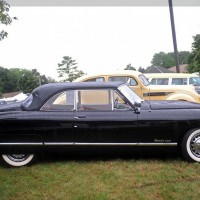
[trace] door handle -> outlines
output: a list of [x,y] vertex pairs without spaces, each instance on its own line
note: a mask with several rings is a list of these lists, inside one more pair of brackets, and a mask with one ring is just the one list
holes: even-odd
[[74,119],[84,119],[88,117],[84,115],[78,115],[80,116],[75,116]]

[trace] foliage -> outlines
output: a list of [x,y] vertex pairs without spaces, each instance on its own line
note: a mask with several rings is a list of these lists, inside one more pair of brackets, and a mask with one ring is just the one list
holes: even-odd
[[[50,77],[44,77],[46,78],[48,83],[55,83],[58,82],[54,79]],[[43,75],[42,78],[43,80],[43,77],[46,75]]]
[[192,73],[193,72],[200,72],[200,34],[197,34],[197,35],[193,37],[194,41],[192,44],[192,52],[189,58],[189,60],[188,71]]
[[32,72],[33,71],[25,70],[23,75],[22,75],[18,81],[18,85],[21,92],[22,91],[26,94],[32,92],[33,89],[39,86],[39,82]]
[[[12,18],[10,17],[8,13],[10,8],[10,6],[6,1],[2,0],[0,0],[0,24],[8,25],[11,24],[13,19],[17,19],[16,17]],[[0,41],[4,39],[6,36],[7,38],[8,33],[5,31],[3,29],[0,33]]]
[[132,66],[130,65],[132,64],[128,64],[124,70],[132,70],[136,71],[136,69]]
[[25,93],[29,93],[32,92],[33,89],[41,85],[49,83],[49,82],[45,75],[40,75],[40,73],[36,70],[38,69],[33,69],[31,70],[23,70],[23,74],[20,77],[18,81],[18,85],[19,89]]
[[46,77],[45,75],[40,75],[40,73],[35,69],[30,70],[17,68],[5,69],[7,68],[0,67],[0,93],[7,93],[11,92],[22,91],[25,93],[30,93],[34,88],[40,86],[38,85],[48,84],[46,83],[56,82],[55,80],[50,77]]
[[0,86],[1,84],[0,89],[1,87],[0,91],[3,93],[12,92],[18,91],[17,82],[18,80],[16,76],[12,71],[2,67],[0,67]]
[[[175,66],[176,64],[174,57],[174,52],[167,52],[169,53],[162,52],[158,52],[160,53],[155,53],[151,62],[152,66],[161,66],[167,68],[169,68]],[[182,64],[188,64],[188,60],[191,53],[188,51],[182,51],[178,53],[179,57],[179,63]]]
[[59,77],[63,77],[63,80],[61,81],[67,81],[71,82],[76,79],[84,75],[84,72],[80,70],[78,70],[78,66],[77,65],[76,60],[73,60],[72,57],[66,56],[64,56],[62,62],[58,64],[58,68],[57,70],[59,74]]
[[188,64],[189,62],[189,58],[191,54],[191,52],[187,51],[182,51],[180,52],[179,53],[179,64]]
[[200,192],[199,187],[199,181],[200,177],[199,172],[199,163],[188,163],[176,158],[168,158],[161,156],[157,158],[147,157],[131,159],[131,158],[104,159],[97,157],[93,158],[86,156],[79,159],[73,157],[70,159],[65,157],[61,158],[61,156],[51,157],[44,156],[39,162],[29,167],[23,167],[18,169],[12,168],[11,169],[0,167],[0,177],[1,187],[0,185],[1,200],[49,199],[84,200],[90,200],[131,199],[146,199],[150,200],[163,199],[199,199]]

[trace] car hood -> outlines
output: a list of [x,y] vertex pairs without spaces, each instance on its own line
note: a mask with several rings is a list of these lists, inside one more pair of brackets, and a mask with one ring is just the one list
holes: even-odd
[[[141,109],[144,110],[150,109],[152,110],[156,110],[173,109],[200,109],[200,105],[199,103],[195,103],[186,101],[174,101],[170,100],[160,101],[153,100],[151,101],[144,101],[142,104],[142,105]],[[149,103],[149,107],[148,105]]]

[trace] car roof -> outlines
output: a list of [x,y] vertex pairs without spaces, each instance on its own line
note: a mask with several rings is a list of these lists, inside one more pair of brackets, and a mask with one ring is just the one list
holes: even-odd
[[182,73],[145,73],[144,75],[148,78],[187,78],[196,77],[200,77],[196,74]]
[[132,75],[137,76],[142,74],[141,72],[132,70],[119,70],[115,71],[110,71],[98,73],[88,74],[89,75],[84,75],[81,77],[76,79],[74,82],[78,82],[83,81],[86,79],[95,77],[106,76],[126,76],[124,75],[128,76]]
[[29,102],[30,98],[27,98],[21,105],[22,110],[38,110],[48,99],[56,94],[65,90],[69,90],[86,89],[116,89],[116,88],[125,83],[119,82],[67,82],[65,83],[56,83],[46,84],[39,87],[33,90],[31,97],[32,99],[30,104]]
[[63,83],[52,83],[43,85],[33,90],[33,92],[37,92],[42,91],[42,92],[49,91],[53,92],[53,91],[77,89],[88,89],[99,88],[97,89],[104,88],[117,88],[120,84],[121,86],[122,82],[67,82]]

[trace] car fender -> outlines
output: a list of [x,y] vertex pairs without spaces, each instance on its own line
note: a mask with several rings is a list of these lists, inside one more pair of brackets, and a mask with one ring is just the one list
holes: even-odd
[[174,93],[170,95],[165,98],[165,100],[182,100],[194,102],[199,102],[199,100],[195,98],[188,94],[184,93]]

